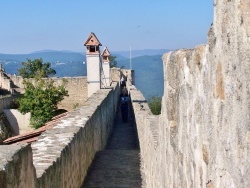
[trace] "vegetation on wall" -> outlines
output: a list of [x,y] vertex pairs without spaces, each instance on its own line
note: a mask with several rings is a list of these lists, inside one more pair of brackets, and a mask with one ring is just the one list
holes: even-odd
[[111,54],[110,59],[110,68],[117,67],[117,65],[116,56],[112,56]]
[[37,128],[41,127],[43,125],[53,117],[57,109],[57,104],[63,100],[64,96],[67,96],[68,93],[65,88],[65,81],[62,85],[56,86],[54,85],[54,81],[50,79],[44,79],[44,77],[48,77],[56,72],[51,68],[49,63],[43,64],[43,61],[40,59],[36,59],[33,61],[29,60],[25,63],[23,63],[24,67],[19,70],[19,74],[25,76],[25,78],[35,78],[33,79],[24,79],[23,83],[25,88],[25,93],[18,100],[20,106],[18,108],[21,113],[25,113],[30,112],[31,114],[31,123],[32,127]]
[[158,115],[161,114],[161,105],[162,97],[156,96],[158,97],[154,96],[150,98],[148,102],[149,107],[151,111],[154,115]]

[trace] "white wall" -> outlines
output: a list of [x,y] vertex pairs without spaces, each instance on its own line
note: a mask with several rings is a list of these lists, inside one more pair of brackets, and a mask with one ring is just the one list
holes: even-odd
[[32,130],[34,129],[30,127],[30,113],[22,114],[17,110],[15,109],[4,109],[4,112],[10,124],[15,132],[16,135],[25,133]]
[[100,90],[100,58],[99,54],[97,55],[93,54],[95,55],[86,55],[87,61],[87,73],[88,91],[88,97],[89,97],[94,93],[99,90]]

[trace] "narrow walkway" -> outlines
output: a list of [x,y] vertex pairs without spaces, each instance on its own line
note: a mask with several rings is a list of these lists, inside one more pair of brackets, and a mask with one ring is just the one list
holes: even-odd
[[139,149],[138,145],[137,136],[133,122],[132,113],[129,109],[129,118],[128,122],[124,123],[121,118],[120,110],[118,107],[118,112],[115,119],[113,132],[110,137],[106,150],[97,153],[93,162],[89,170],[88,174],[82,187],[83,188],[140,188],[142,180],[141,179],[140,168]]

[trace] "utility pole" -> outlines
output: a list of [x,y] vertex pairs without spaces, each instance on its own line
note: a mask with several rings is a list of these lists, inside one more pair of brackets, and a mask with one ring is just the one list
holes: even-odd
[[131,56],[131,45],[130,47],[130,68],[132,71],[132,67]]

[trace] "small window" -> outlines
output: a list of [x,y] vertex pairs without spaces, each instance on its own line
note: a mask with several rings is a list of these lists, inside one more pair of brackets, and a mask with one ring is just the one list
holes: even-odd
[[95,46],[90,46],[89,52],[90,51],[91,52],[95,52],[96,51]]
[[103,56],[103,60],[106,60],[107,62],[108,58],[107,56]]

